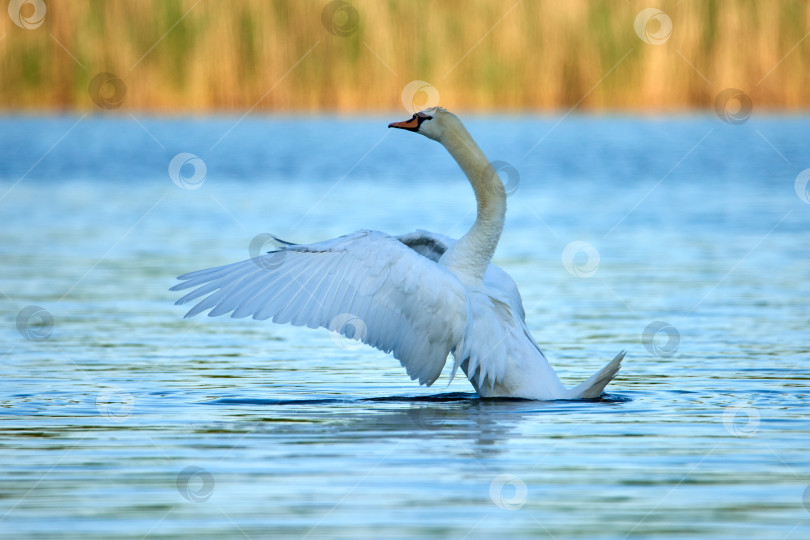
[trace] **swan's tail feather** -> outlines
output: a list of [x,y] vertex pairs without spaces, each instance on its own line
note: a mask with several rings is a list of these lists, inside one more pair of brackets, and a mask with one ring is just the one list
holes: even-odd
[[621,366],[621,362],[625,356],[626,352],[622,350],[614,359],[598,372],[582,383],[571,389],[572,399],[589,399],[598,398],[609,382],[616,376],[619,371]]

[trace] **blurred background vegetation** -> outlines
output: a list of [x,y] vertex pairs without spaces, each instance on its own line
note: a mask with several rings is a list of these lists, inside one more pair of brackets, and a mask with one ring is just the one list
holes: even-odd
[[[809,106],[808,77],[810,61],[810,0],[682,0],[678,1],[594,0],[356,0],[340,3],[319,0],[11,0],[20,6],[23,19],[33,17],[36,2],[44,1],[47,11],[40,27],[27,29],[13,23],[13,12],[0,18],[0,107],[6,111],[27,110],[93,109],[88,90],[92,77],[101,72],[114,73],[127,85],[121,109],[161,111],[253,110],[339,111],[400,109],[402,89],[412,80],[426,80],[437,89],[443,105],[457,109],[496,110],[566,109],[575,105],[584,110],[678,110],[711,107],[717,94],[730,86],[746,92],[757,108],[805,108]],[[672,19],[672,35],[660,46],[643,42],[633,28],[637,13],[652,5]]]

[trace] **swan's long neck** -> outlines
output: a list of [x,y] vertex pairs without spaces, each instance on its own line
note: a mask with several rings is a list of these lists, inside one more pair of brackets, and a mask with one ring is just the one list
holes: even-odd
[[506,196],[503,183],[484,154],[460,122],[455,129],[449,130],[442,139],[442,143],[457,162],[468,178],[473,188],[477,203],[477,218],[471,229],[442,256],[441,262],[456,274],[477,282],[482,281],[485,272],[495,252],[504,224],[506,208]]

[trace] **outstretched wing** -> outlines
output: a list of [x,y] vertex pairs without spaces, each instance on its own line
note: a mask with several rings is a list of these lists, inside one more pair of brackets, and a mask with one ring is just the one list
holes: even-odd
[[177,304],[199,301],[185,316],[190,317],[210,308],[209,317],[229,314],[237,318],[250,316],[258,320],[272,319],[276,323],[327,328],[394,355],[406,369],[411,378],[429,386],[440,376],[449,352],[462,340],[467,318],[466,290],[453,274],[432,260],[416,252],[395,238],[377,231],[360,231],[336,239],[308,245],[286,245],[277,251],[225,266],[192,272],[179,277],[183,281],[170,290],[194,289],[179,300]]

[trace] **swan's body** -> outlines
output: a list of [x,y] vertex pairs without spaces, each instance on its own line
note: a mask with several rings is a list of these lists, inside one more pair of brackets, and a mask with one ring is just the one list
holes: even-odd
[[451,380],[459,366],[482,397],[515,397],[542,400],[596,398],[618,372],[624,351],[584,383],[569,390],[563,385],[528,330],[520,294],[513,280],[501,269],[490,263],[503,228],[507,198],[501,179],[457,117],[442,108],[433,108],[414,115],[410,120],[388,125],[417,132],[442,143],[466,174],[473,187],[478,205],[477,219],[469,232],[457,241],[423,230],[396,238],[377,231],[361,231],[334,239],[307,245],[284,244],[279,250],[226,266],[189,273],[172,290],[197,288],[176,302],[181,304],[202,298],[187,314],[187,318],[210,308],[209,317],[226,314],[295,325],[328,328],[395,355],[413,379],[429,386],[439,377],[451,352],[454,358]]

